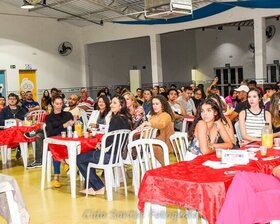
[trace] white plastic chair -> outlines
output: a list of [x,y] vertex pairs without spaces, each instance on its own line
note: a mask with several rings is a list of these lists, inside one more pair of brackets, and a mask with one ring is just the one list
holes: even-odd
[[81,117],[83,124],[83,130],[86,131],[87,129],[88,124],[88,120],[87,116],[86,111],[80,108],[79,109],[80,117]]
[[[155,146],[159,146],[162,148],[164,156],[164,163],[165,165],[169,165],[169,155],[168,148],[165,142],[162,141],[157,139],[140,139],[133,141],[128,144],[128,154],[132,163],[134,182],[134,187],[135,195],[138,195],[139,185],[140,187],[140,182],[142,179],[144,175],[147,170],[154,169],[162,166],[160,164],[156,159],[154,153],[153,147]],[[136,151],[137,155],[135,161],[133,158],[133,150]]]
[[45,116],[47,113],[47,111],[43,110],[36,110],[29,112],[26,116],[28,120],[32,120],[35,119],[35,121],[40,122],[44,122],[45,120]]
[[242,140],[242,137],[240,129],[240,124],[238,120],[234,125],[235,130],[236,132],[236,136],[239,142],[243,141]]
[[[89,163],[87,169],[86,187],[88,190],[90,171],[91,168],[100,169],[104,169],[105,183],[105,187],[107,194],[107,200],[112,202],[113,198],[113,184],[119,180],[113,180],[117,178],[117,174],[114,179],[114,168],[120,168],[121,170],[124,182],[125,196],[127,196],[127,187],[125,174],[124,169],[124,165],[122,159],[121,153],[127,145],[128,137],[130,130],[118,130],[116,131],[108,132],[102,137],[100,158],[98,163]],[[106,152],[110,151],[111,156],[108,164],[104,164],[104,157]],[[112,137],[112,144],[106,147],[106,141]],[[115,186],[115,192],[116,190],[116,184]]]
[[194,154],[187,150],[188,146],[188,140],[187,133],[183,132],[175,132],[174,134],[169,137],[171,138],[169,138],[175,154],[177,162],[184,161],[190,161],[197,157],[198,156]]
[[[133,162],[132,164],[133,168],[134,175],[136,180],[135,190],[138,194],[140,183],[140,179],[142,179],[146,171],[160,167],[162,166],[156,159],[154,153],[153,146],[159,146],[162,148],[164,156],[164,165],[169,165],[169,155],[168,148],[165,142],[155,139],[140,139],[129,143],[128,146],[128,152],[130,157]],[[162,215],[153,215],[155,223],[162,223],[165,219],[165,206],[152,205],[148,202],[145,206],[144,217],[143,223],[148,223],[150,211],[150,208],[152,208],[152,213],[158,212]],[[132,150],[135,149],[137,153],[137,158],[133,161],[132,154]],[[140,223],[140,213],[141,212],[137,211],[137,223]],[[141,171],[141,178],[139,172],[138,174],[139,167]]]
[[[158,129],[150,127],[145,127],[140,133],[140,134],[138,137],[138,139],[154,139],[156,136]],[[138,193],[138,191],[139,190],[135,189],[136,184],[137,186],[135,175],[139,176],[138,173],[140,172],[138,166],[138,171],[135,170],[134,173],[132,170],[132,185],[134,186],[134,190],[136,197]],[[136,128],[136,130],[131,131],[129,135],[129,143],[134,141],[135,136],[139,134],[139,132]],[[127,152],[127,155],[125,159],[123,161],[124,164],[128,165],[132,165],[133,161],[134,162],[129,156]],[[134,166],[134,169],[137,169],[137,166]],[[139,181],[139,178],[138,179]]]

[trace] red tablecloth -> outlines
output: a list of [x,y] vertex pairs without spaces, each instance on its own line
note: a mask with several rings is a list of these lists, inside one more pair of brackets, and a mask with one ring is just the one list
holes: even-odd
[[[98,134],[93,137],[89,138],[80,137],[82,138],[63,138],[60,136],[55,136],[50,138],[60,139],[58,140],[76,141],[80,141],[81,143],[81,153],[84,153],[95,149],[98,142],[101,142],[103,134]],[[49,144],[49,148],[51,152],[54,159],[55,161],[60,160],[68,158],[68,156],[67,147],[62,145]]]
[[210,224],[215,223],[220,210],[225,198],[226,192],[234,176],[226,175],[225,176],[224,171],[229,170],[240,170],[256,172],[267,171],[269,174],[276,163],[280,163],[280,158],[275,161],[250,161],[249,165],[236,166],[226,169],[213,169],[206,166],[202,166],[202,163],[208,160],[218,160],[215,155],[211,155],[199,156],[192,161],[178,163],[152,170],[146,172],[141,184],[138,196],[138,207],[142,212],[144,209],[144,203],[149,202],[161,205],[173,205],[181,207],[197,209],[196,210],[205,217]]
[[3,130],[0,130],[0,145],[8,145],[8,147],[14,147],[18,145],[20,141],[21,142],[30,142],[34,141],[33,139],[29,139],[25,138],[23,134],[27,132],[28,132],[42,128],[42,125],[40,124],[36,124],[38,125],[28,126],[18,126],[7,128]]

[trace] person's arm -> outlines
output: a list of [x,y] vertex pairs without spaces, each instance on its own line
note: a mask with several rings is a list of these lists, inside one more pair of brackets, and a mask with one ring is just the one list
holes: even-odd
[[265,115],[266,121],[264,122],[269,123],[269,126],[272,131],[272,126],[271,113],[269,111],[265,111]]
[[30,108],[28,108],[28,110],[29,112],[37,110],[41,109],[40,108],[40,106],[38,104],[37,106]]
[[[160,129],[164,129],[171,121],[172,123],[171,118],[171,117],[168,113],[164,113],[162,114],[158,117],[153,116],[150,118],[150,122],[145,122],[143,123],[146,123],[146,126],[149,126],[149,123],[151,127],[156,128],[160,130]],[[143,125],[145,126],[145,124]]]
[[239,115],[240,129],[241,135],[243,140],[251,142],[254,141],[260,141],[260,138],[255,138],[248,135],[246,129],[245,121],[246,111],[244,110],[242,111],[241,111]]
[[231,149],[233,145],[232,142],[232,141],[228,133],[225,128],[223,123],[219,120],[217,123],[218,129],[218,131],[220,135],[224,142],[222,143],[216,143],[212,145],[216,148],[228,149]]
[[210,148],[208,143],[207,130],[208,128],[206,122],[205,122],[202,120],[200,120],[197,124],[195,128],[196,137],[199,143],[200,150],[203,155],[208,154],[214,153],[215,149],[214,147]]
[[275,167],[272,172],[272,174],[276,177],[280,179],[280,165],[276,167]]
[[184,107],[180,101],[177,101],[178,105],[179,105],[181,110],[181,114],[182,116],[186,116],[187,114],[187,113]]
[[226,117],[226,119],[228,123],[226,127],[225,128],[230,138],[232,143],[235,144],[235,142],[234,129],[232,123],[230,119]]
[[229,118],[232,122],[233,121],[238,117],[238,113],[234,111],[233,111],[230,116]]

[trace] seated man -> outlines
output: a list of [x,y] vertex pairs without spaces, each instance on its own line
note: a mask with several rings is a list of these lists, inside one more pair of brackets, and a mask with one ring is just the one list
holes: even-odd
[[4,107],[0,113],[0,124],[2,127],[5,123],[5,120],[10,119],[16,119],[17,123],[20,121],[24,120],[25,115],[29,112],[28,111],[25,107],[18,106],[19,99],[17,95],[13,93],[10,93],[8,96],[8,106]]
[[26,110],[27,108],[29,112],[37,110],[41,109],[40,108],[40,106],[38,102],[33,100],[33,96],[31,91],[27,91],[25,95],[26,98],[25,99],[22,104],[22,106],[26,108]]
[[89,118],[94,108],[94,100],[88,95],[88,91],[87,88],[84,87],[80,89],[80,95],[81,93],[80,99],[80,103],[79,101],[78,107],[86,111],[87,115],[88,119]]

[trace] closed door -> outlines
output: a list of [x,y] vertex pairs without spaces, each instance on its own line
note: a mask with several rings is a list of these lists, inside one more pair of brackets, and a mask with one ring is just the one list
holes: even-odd
[[0,88],[1,86],[0,91],[0,92],[5,98],[6,96],[6,89],[5,76],[5,72],[4,70],[0,70]]

